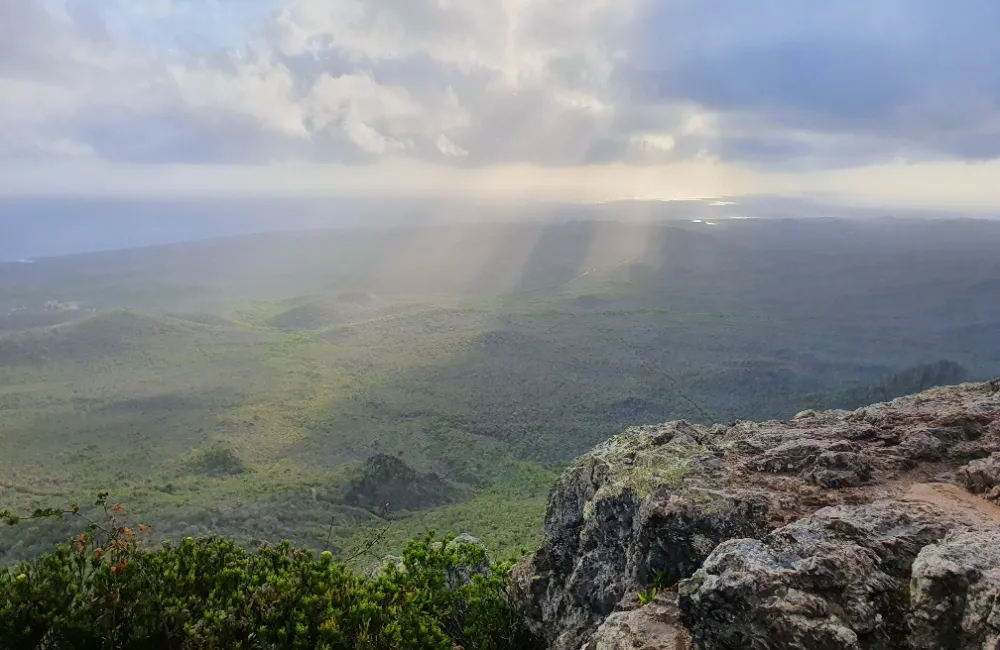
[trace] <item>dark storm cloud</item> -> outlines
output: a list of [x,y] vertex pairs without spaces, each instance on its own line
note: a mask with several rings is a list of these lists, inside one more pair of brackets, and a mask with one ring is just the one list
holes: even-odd
[[[919,0],[817,2],[813,0],[675,0],[647,4],[640,22],[644,27],[629,62],[619,72],[619,80],[642,102],[690,102],[721,115],[723,124],[736,117],[746,125],[804,131],[881,143],[881,155],[890,157],[908,149],[926,149],[956,157],[991,158],[1000,155],[1000,66],[1000,4],[992,0],[969,0],[959,3]],[[734,157],[751,159],[771,148],[791,156],[820,155],[831,143],[782,144],[785,136],[775,135],[773,147],[748,133],[728,133],[737,139],[719,147]],[[857,146],[867,159],[873,146]]]

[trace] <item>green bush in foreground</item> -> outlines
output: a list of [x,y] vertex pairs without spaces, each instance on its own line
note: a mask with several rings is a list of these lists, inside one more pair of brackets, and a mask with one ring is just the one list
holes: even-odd
[[100,527],[92,523],[90,531],[36,561],[0,569],[0,648],[105,649],[198,649],[261,648],[373,650],[388,649],[492,650],[541,648],[507,601],[510,562],[489,564],[484,548],[471,544],[453,544],[450,537],[436,543],[433,534],[407,544],[401,565],[389,564],[380,576],[367,581],[333,560],[330,554],[294,549],[287,542],[250,552],[223,538],[189,539],[154,550],[141,550],[135,540],[141,534],[122,526]]

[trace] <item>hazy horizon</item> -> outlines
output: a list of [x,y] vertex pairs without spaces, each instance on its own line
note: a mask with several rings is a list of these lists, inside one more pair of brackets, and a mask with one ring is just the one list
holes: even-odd
[[534,222],[575,220],[713,223],[730,219],[819,218],[865,219],[891,217],[905,219],[996,218],[998,213],[844,205],[781,197],[758,196],[656,201],[639,199],[592,203],[520,202],[498,202],[463,200],[344,199],[307,197],[235,198],[188,198],[168,199],[101,197],[0,197],[0,227],[5,235],[0,241],[0,263],[30,260],[39,258],[151,246],[267,232],[481,222],[529,221]]

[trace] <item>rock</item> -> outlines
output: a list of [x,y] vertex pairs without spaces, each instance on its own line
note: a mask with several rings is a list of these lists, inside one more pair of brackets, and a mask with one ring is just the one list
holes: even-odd
[[957,471],[957,477],[959,481],[969,492],[982,495],[995,502],[1000,502],[1000,453],[994,453],[987,458],[972,461]]
[[769,534],[763,540],[735,539],[721,544],[693,577],[679,585],[682,619],[700,650],[739,650],[745,648],[841,650],[885,648],[885,640],[906,637],[905,600],[910,568],[921,547],[943,538],[950,523],[928,506],[890,501],[863,506],[826,508]]
[[948,451],[948,459],[961,463],[989,457],[991,454],[1000,452],[1000,445],[995,441],[977,439],[958,443],[952,446]]
[[519,563],[513,574],[514,595],[535,622],[537,633],[545,635],[554,649],[577,649],[627,594],[651,584],[654,574],[661,571],[661,584],[671,585],[695,570],[719,542],[735,536],[760,535],[767,531],[768,499],[750,491],[725,493],[701,487],[715,484],[724,470],[704,458],[714,456],[713,435],[707,430],[681,422],[630,430],[580,458],[559,479],[550,498],[545,525],[548,540],[540,551]]
[[913,565],[910,591],[910,629],[909,646],[914,650],[994,650],[1000,646],[1000,529],[961,532],[950,534],[942,543],[924,547]]
[[[536,553],[522,559],[512,573],[512,596],[538,634],[544,635],[552,650],[658,646],[651,615],[632,606],[631,596],[655,583],[668,589],[679,582],[684,620],[702,650],[725,648],[834,648],[877,649],[906,648],[910,568],[922,547],[940,542],[947,530],[1000,519],[992,505],[942,492],[911,489],[952,471],[970,490],[988,494],[1000,481],[995,458],[967,461],[1000,449],[1000,381],[940,388],[853,411],[811,411],[789,421],[743,422],[707,427],[680,421],[629,429],[574,461],[558,480],[550,496],[545,521],[546,541]],[[928,503],[955,508],[954,513],[933,509]]]
[[847,440],[829,441],[810,438],[800,438],[787,441],[767,451],[749,462],[757,471],[777,473],[787,472],[791,473],[800,471],[812,465],[819,455],[826,452],[855,452],[859,449]]
[[810,483],[821,487],[830,489],[859,486],[868,481],[872,473],[872,467],[871,462],[867,457],[857,453],[848,451],[825,451],[817,456],[814,460],[811,467],[803,473],[803,477]]
[[373,564],[366,569],[363,574],[366,580],[371,581],[375,580],[384,573],[389,565],[393,565],[399,571],[406,571],[402,556],[385,555],[378,562]]
[[614,612],[607,618],[581,650],[688,650],[691,646],[690,636],[680,624],[675,592],[658,596],[652,603],[627,611]]
[[793,473],[799,475],[811,484],[826,488],[838,488],[860,486],[869,479],[872,473],[871,460],[858,453],[862,446],[848,440],[826,440],[811,438],[800,438],[791,440],[778,445],[749,460],[746,465],[756,471],[772,473]]
[[[481,560],[474,566],[460,566],[448,571],[448,584],[450,588],[456,589],[463,585],[470,584],[476,575],[487,575],[491,569],[489,559],[484,553]],[[467,546],[471,551],[473,547],[486,550],[484,545],[478,538],[464,533],[457,536],[447,544],[447,549],[460,549]],[[440,542],[431,545],[432,548],[440,548]]]
[[449,543],[449,547],[457,547],[465,545],[471,545],[485,548],[485,547],[481,540],[469,534],[464,533],[457,536]]
[[948,447],[946,443],[929,431],[921,430],[910,434],[895,448],[895,452],[903,457],[915,460],[934,461],[940,460],[945,456]]
[[947,472],[942,472],[930,478],[929,482],[938,483],[953,484],[957,482],[957,476],[956,472],[946,471]]

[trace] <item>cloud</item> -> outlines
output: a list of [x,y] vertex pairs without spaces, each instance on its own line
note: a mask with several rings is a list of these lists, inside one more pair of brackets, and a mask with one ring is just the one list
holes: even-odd
[[[645,102],[692,102],[717,115],[723,131],[715,145],[721,156],[753,162],[768,158],[827,158],[832,166],[898,157],[941,156],[963,158],[991,158],[1000,156],[1000,70],[993,63],[1000,54],[1000,5],[992,0],[969,0],[958,5],[927,0],[888,0],[876,3],[853,0],[822,4],[806,0],[674,0],[645,5],[642,21],[646,25],[622,78]],[[764,141],[758,134],[772,132]]]
[[436,144],[438,150],[443,154],[447,156],[467,156],[469,152],[455,144],[446,136],[442,134],[437,137]]
[[[163,0],[131,4],[126,20],[85,0],[43,3],[39,0],[1,0],[5,30],[0,35],[0,88],[4,91],[0,106],[13,130],[29,124],[48,137],[109,138],[112,142],[88,142],[95,152],[142,162],[193,162],[203,153],[213,162],[225,151],[234,154],[233,164],[297,155],[309,160],[364,161],[373,156],[400,155],[478,165],[500,162],[578,163],[596,136],[609,128],[615,107],[607,85],[613,69],[615,33],[625,28],[631,0],[581,0],[570,11],[562,0],[290,0],[276,3],[238,47],[207,52],[163,46],[163,36],[149,46],[137,38],[180,12],[193,22],[197,12],[190,3]],[[226,120],[245,128],[224,128],[212,141],[228,134],[272,149],[249,152],[240,145],[182,148],[176,144],[199,140]],[[114,131],[126,133],[132,142],[141,129],[143,149],[122,145]],[[262,132],[248,138],[248,127]]]
[[995,160],[1000,156],[1000,7],[994,0],[968,0],[959,4],[925,0],[846,0],[816,4],[815,0],[443,0],[11,0],[0,0],[0,163],[95,159],[118,165],[265,165],[281,163],[371,165],[402,159],[463,169],[525,165],[556,170],[591,165],[738,167],[773,174],[848,170],[873,165]]
[[168,66],[167,70],[176,92],[177,108],[218,111],[245,116],[255,120],[260,129],[296,136],[308,137],[308,132],[303,122],[305,116],[303,107],[293,96],[295,82],[289,70],[279,63],[274,62],[266,53],[247,60],[230,60],[225,68],[215,67],[203,62],[195,66],[176,64]]

